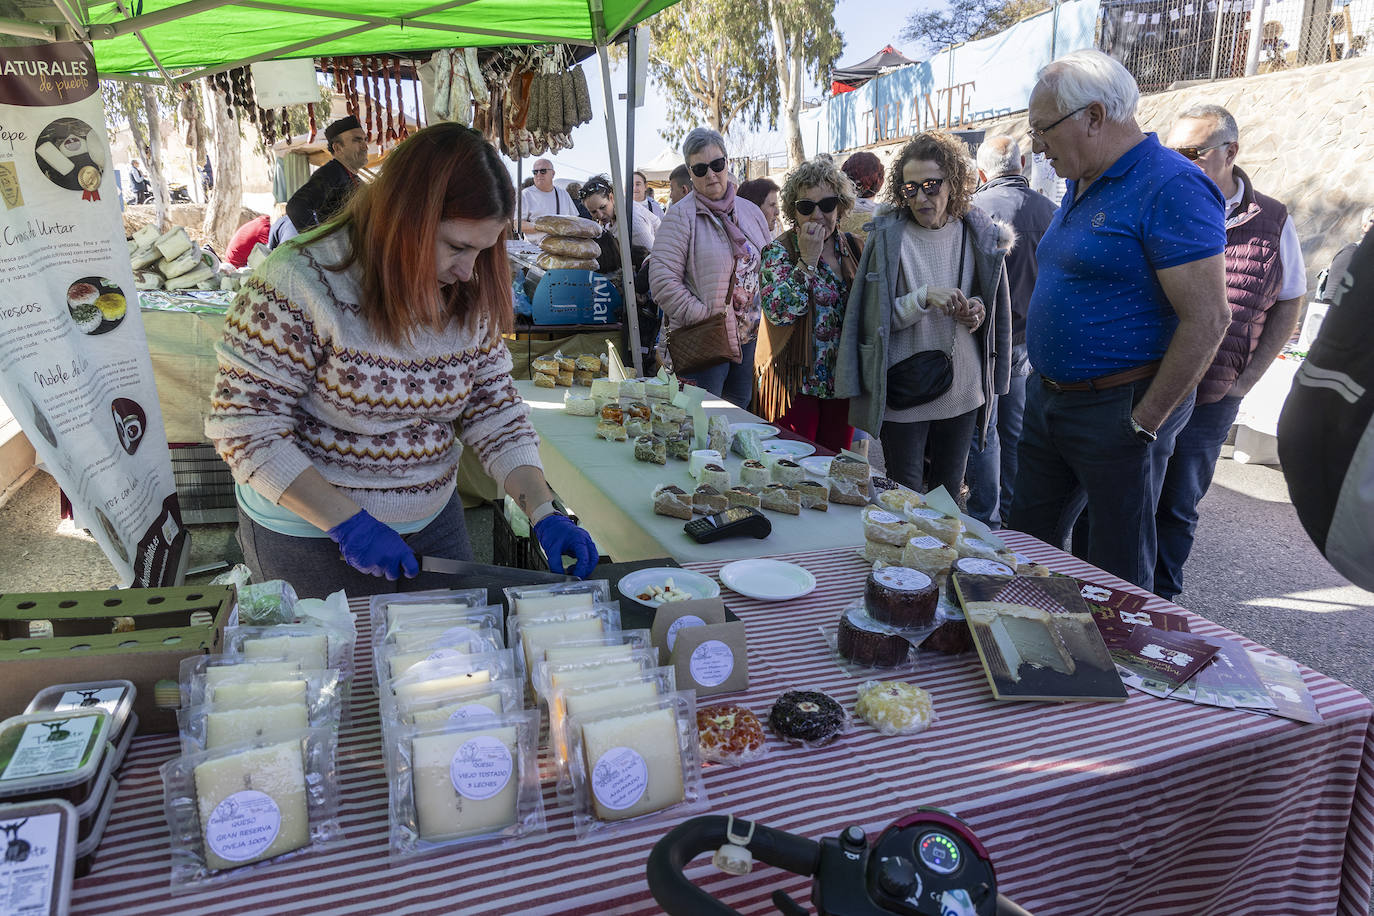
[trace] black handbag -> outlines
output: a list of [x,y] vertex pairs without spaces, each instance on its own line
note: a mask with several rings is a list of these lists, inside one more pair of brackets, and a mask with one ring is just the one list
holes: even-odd
[[[942,396],[952,387],[954,374],[952,357],[953,339],[948,350],[927,350],[918,352],[892,365],[887,371],[886,404],[893,409],[904,410],[926,404]],[[959,265],[956,283],[961,285],[963,280],[968,225],[964,223],[961,235]]]

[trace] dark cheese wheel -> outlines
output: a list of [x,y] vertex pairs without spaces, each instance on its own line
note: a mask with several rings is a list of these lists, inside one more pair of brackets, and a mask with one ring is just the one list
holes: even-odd
[[769,725],[779,737],[790,742],[817,745],[827,744],[836,738],[843,727],[845,717],[844,710],[837,701],[825,694],[817,691],[789,691],[780,696],[771,709],[769,716]]
[[893,667],[907,660],[911,644],[904,638],[873,620],[859,608],[855,607],[847,610],[842,616],[838,627],[837,648],[843,657],[858,664],[875,667]]
[[918,570],[904,567],[890,566],[870,572],[865,587],[865,609],[874,620],[898,627],[911,627],[926,626],[933,622],[940,590],[930,576]]
[[954,581],[955,574],[1007,576],[1014,576],[1016,572],[1004,564],[996,561],[973,557],[961,557],[953,564],[946,588],[947,600],[956,605],[960,604]]

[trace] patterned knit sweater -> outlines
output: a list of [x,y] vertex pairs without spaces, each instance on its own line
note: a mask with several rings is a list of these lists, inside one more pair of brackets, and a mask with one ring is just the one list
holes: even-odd
[[341,262],[348,247],[347,234],[340,232],[302,245],[283,245],[254,273],[228,313],[223,341],[216,345],[219,365],[205,430],[237,479],[276,503],[293,479],[313,464],[324,477],[383,523],[417,521],[436,514],[452,495],[461,447],[470,447],[497,483],[521,464],[540,467],[537,436],[510,378],[512,362],[505,343],[482,323],[474,331],[452,320],[442,333],[419,332],[410,345],[394,346],[375,336],[358,308],[358,266],[337,273],[323,266]]

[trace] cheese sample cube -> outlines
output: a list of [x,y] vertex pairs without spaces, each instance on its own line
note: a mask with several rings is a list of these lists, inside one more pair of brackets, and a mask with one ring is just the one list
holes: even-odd
[[229,710],[212,710],[205,715],[205,746],[207,750],[223,746],[267,740],[281,740],[308,727],[308,711],[304,701],[296,703]]
[[519,787],[519,751],[516,726],[504,726],[487,730],[420,736],[413,739],[413,793],[420,837],[425,840],[436,841],[497,831],[516,822]]
[[590,799],[595,816],[606,821],[621,820],[660,810],[683,801],[685,795],[677,725],[673,710],[667,708],[621,716],[613,716],[582,723],[581,730]]
[[287,741],[275,745],[251,749],[200,763],[193,771],[206,865],[213,870],[227,869],[271,858],[310,844],[306,782],[300,741]]

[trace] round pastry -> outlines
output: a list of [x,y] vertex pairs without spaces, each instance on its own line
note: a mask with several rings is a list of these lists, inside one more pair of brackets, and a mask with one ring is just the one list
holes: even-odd
[[939,627],[921,643],[920,648],[953,655],[966,653],[972,650],[973,646],[971,632],[961,609],[942,605],[938,608],[936,620]]
[[753,712],[744,706],[730,703],[722,703],[699,708],[696,713],[699,738],[699,745],[703,759],[734,765],[756,759],[766,753],[766,739],[761,722]]
[[874,667],[893,667],[907,661],[911,645],[906,639],[867,615],[860,606],[846,608],[838,625],[837,648],[841,656],[857,664]]
[[825,694],[817,691],[788,691],[779,697],[772,707],[769,716],[769,725],[777,735],[788,742],[816,746],[827,744],[834,740],[843,730],[846,716],[844,710],[837,701]]
[[859,717],[885,735],[914,734],[926,730],[935,719],[932,700],[929,693],[923,689],[904,682],[874,682],[870,681],[860,685],[857,692],[855,711]]
[[918,570],[899,566],[888,566],[870,573],[866,581],[864,602],[868,615],[879,622],[898,627],[914,627],[927,626],[933,622],[939,595],[939,588],[930,576]]
[[798,463],[786,458],[778,458],[772,462],[772,476],[773,482],[791,486],[805,479],[805,472]]
[[772,482],[771,473],[762,462],[755,459],[748,459],[743,462],[740,473],[740,480],[743,485],[751,487],[763,487]]

